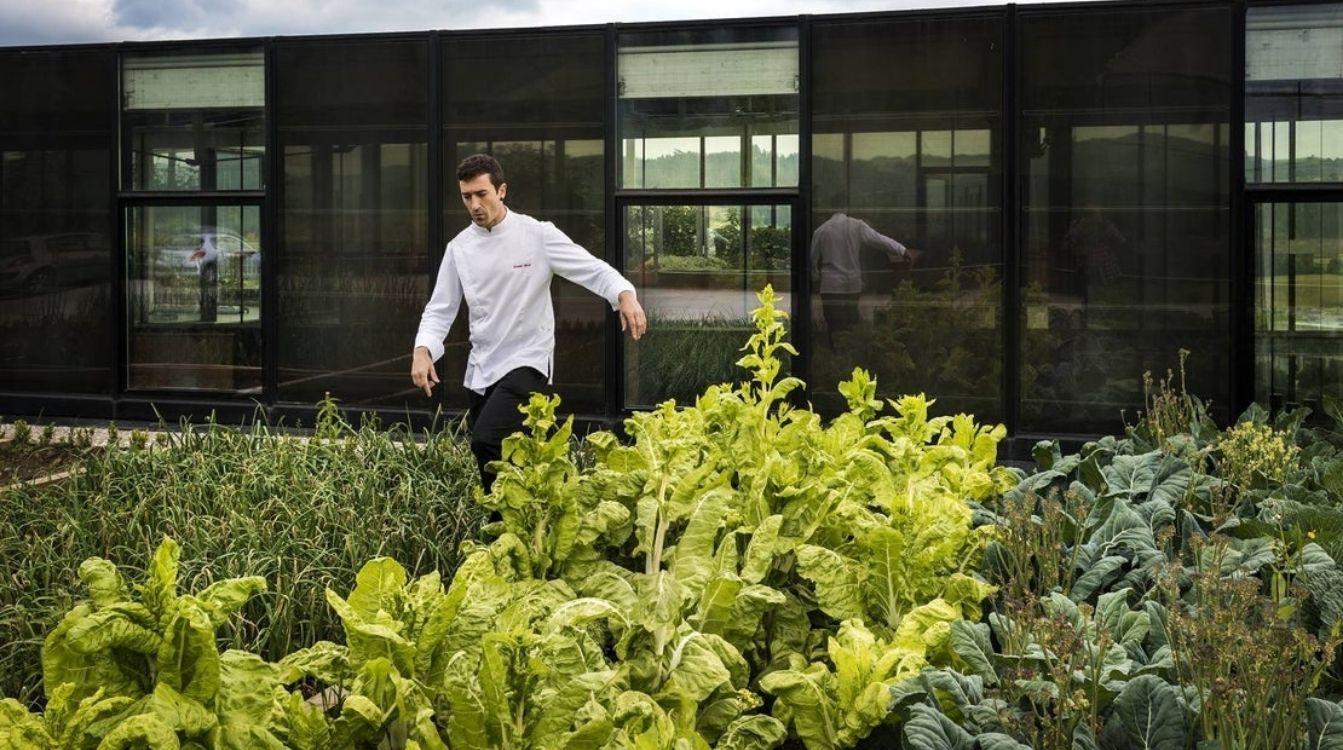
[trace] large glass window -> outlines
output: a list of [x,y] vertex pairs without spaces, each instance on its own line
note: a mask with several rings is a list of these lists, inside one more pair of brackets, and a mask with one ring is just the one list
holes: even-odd
[[923,391],[936,398],[939,411],[969,411],[985,419],[1001,418],[1001,200],[1002,18],[986,17],[822,23],[813,28],[813,233],[809,248],[812,279],[813,363],[808,390],[816,406],[831,413],[844,405],[835,385],[859,365],[874,373],[883,397]]
[[791,311],[791,257],[793,236],[790,205],[629,205],[623,213],[625,274],[637,287],[649,321],[647,333],[637,342],[627,341],[624,348],[625,408],[645,408],[669,399],[690,403],[707,384],[740,380],[744,372],[734,364],[741,357],[740,349],[754,330],[750,312],[759,304],[755,293],[770,283],[779,297],[778,308]]
[[620,185],[624,188],[699,188],[796,187],[798,178],[798,44],[796,27],[752,28],[627,33],[620,36],[617,64],[621,158]]
[[1187,383],[1224,417],[1229,393],[1229,119],[1232,91],[1231,9],[1197,8],[1022,12],[1020,22],[1022,246],[1021,431],[1114,432],[1143,405],[1143,373],[1159,377],[1179,366],[1180,349],[1189,350]]
[[1343,182],[1343,54],[1343,9],[1334,3],[1289,6],[1253,7],[1247,10],[1246,49],[1246,81],[1245,178],[1249,183],[1301,182]]
[[[252,397],[262,396],[261,222],[260,198],[241,194],[263,190],[261,165],[264,154],[264,62],[260,50],[190,55],[128,55],[121,60],[122,181],[126,286],[128,388],[204,391]],[[154,195],[163,192],[240,193],[234,199],[186,202]]]
[[1258,402],[1274,409],[1307,405],[1317,414],[1323,414],[1323,398],[1343,396],[1343,259],[1343,203],[1302,202],[1298,203],[1264,203],[1256,205],[1254,246],[1256,274],[1254,304],[1256,368],[1255,397]]
[[[443,41],[444,215],[445,237],[450,239],[471,223],[459,197],[455,166],[466,156],[481,152],[495,156],[503,167],[508,187],[506,203],[511,209],[553,224],[598,258],[609,259],[605,241],[604,136],[603,128],[604,42],[601,33],[544,34],[448,38]],[[605,409],[606,320],[610,306],[586,290],[558,277],[551,283],[556,322],[554,386],[569,411],[599,413]],[[467,310],[460,312],[440,366],[448,405],[466,407],[466,394],[461,385],[467,357]],[[443,248],[435,248],[435,264]]]
[[230,54],[125,57],[122,64],[123,156],[128,160],[127,189],[139,191],[212,191],[257,190],[262,189],[262,160],[264,153],[264,65],[261,51]]
[[410,344],[428,293],[428,45],[424,40],[387,42],[322,42],[281,44],[276,50],[277,108],[282,194],[279,234],[285,251],[278,257],[278,399],[312,403],[328,392],[350,405],[426,406],[408,382]]
[[111,306],[113,211],[111,200],[115,109],[116,60],[112,52],[100,50],[0,54],[0,215],[0,390],[108,394],[114,389],[114,338],[107,313]]
[[126,211],[127,297],[130,330],[128,387],[139,389],[168,389],[230,392],[260,397],[262,384],[260,269],[261,260],[260,207],[256,205],[135,206]]

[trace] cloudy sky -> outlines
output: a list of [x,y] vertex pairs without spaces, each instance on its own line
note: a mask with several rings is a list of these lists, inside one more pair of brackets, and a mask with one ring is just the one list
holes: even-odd
[[520,27],[596,23],[844,12],[993,4],[993,0],[743,0],[727,5],[718,0],[587,0],[502,0],[492,3],[457,0],[0,0],[0,46],[155,39],[282,35],[444,29]]

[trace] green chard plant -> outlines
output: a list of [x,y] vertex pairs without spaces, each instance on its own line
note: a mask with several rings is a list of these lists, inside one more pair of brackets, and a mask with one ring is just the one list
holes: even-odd
[[120,748],[251,748],[320,747],[318,742],[304,742],[306,728],[320,723],[301,700],[292,700],[284,690],[285,670],[240,650],[218,651],[215,631],[251,597],[266,588],[263,579],[252,577],[220,581],[195,594],[179,594],[177,582],[179,547],[166,539],[154,554],[146,581],[132,591],[112,563],[93,557],[81,564],[79,574],[89,590],[89,599],[75,606],[46,638],[43,650],[44,684],[48,701],[44,716],[32,715],[14,699],[0,700],[0,747],[116,750]]

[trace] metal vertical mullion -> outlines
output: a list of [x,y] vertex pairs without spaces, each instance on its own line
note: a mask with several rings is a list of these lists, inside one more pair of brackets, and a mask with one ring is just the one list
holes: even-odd
[[125,218],[119,195],[125,157],[121,131],[122,89],[121,61],[123,45],[117,45],[113,51],[114,82],[111,95],[114,100],[109,131],[113,148],[110,156],[109,203],[113,216],[111,224],[113,235],[111,243],[112,295],[114,313],[108,317],[114,329],[111,334],[115,347],[113,359],[114,376],[112,417],[117,418],[118,399],[128,386],[128,342],[127,329],[130,322],[127,307],[126,276],[128,249],[125,245]]
[[[617,28],[615,24],[608,24],[604,30],[605,58],[604,157],[605,207],[604,226],[608,259],[613,267],[624,274],[624,251],[622,237],[622,223],[615,195],[618,183],[618,168],[622,154],[618,151],[619,143],[617,128],[618,124]],[[623,411],[624,387],[622,376],[620,331],[616,315],[608,310],[606,314],[605,345],[605,419],[615,421]]]
[[1253,204],[1245,199],[1244,154],[1246,98],[1245,88],[1246,0],[1236,0],[1232,7],[1232,103],[1230,129],[1227,146],[1229,163],[1228,182],[1230,204],[1229,229],[1230,235],[1229,272],[1231,289],[1230,300],[1231,307],[1228,355],[1230,364],[1228,379],[1231,411],[1227,419],[1232,419],[1246,408],[1253,399],[1254,387],[1253,294],[1254,254],[1248,245],[1253,239]]
[[263,152],[263,168],[265,188],[262,210],[262,279],[263,385],[262,398],[268,404],[272,405],[278,400],[278,319],[278,257],[283,189],[279,179],[279,127],[277,114],[277,74],[275,42],[272,38],[264,43],[264,119],[266,136]]
[[1001,385],[1001,403],[1003,419],[1009,433],[1015,436],[1020,430],[1020,369],[1023,314],[1020,271],[1021,257],[1021,170],[1018,161],[1020,138],[1020,108],[1018,100],[1019,66],[1017,59],[1018,37],[1018,13],[1016,4],[1008,4],[1003,20],[1002,87],[1000,152],[1001,188],[1001,240],[1003,272],[1003,300],[1000,312],[1002,324],[1003,363]]
[[[444,110],[442,76],[442,34],[438,31],[432,31],[428,41],[428,118],[427,127],[428,213],[428,243],[426,249],[426,280],[431,293],[436,281],[438,256],[444,245],[444,187],[443,152]],[[446,406],[447,387],[440,387],[436,398],[437,406],[441,409]],[[441,359],[433,365],[437,371],[443,360]],[[439,371],[438,376],[441,383],[445,373]]]
[[[808,256],[812,217],[812,52],[812,19],[810,15],[801,15],[798,22],[799,44],[799,111],[798,198],[791,207],[792,219],[792,314],[793,324],[790,337],[798,351],[793,368],[793,373],[808,383],[812,382],[811,290],[810,267]],[[794,391],[800,401],[804,396],[802,390]]]

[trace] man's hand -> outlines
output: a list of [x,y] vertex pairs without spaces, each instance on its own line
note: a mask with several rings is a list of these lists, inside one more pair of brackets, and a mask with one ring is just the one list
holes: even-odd
[[618,296],[619,312],[622,332],[628,330],[634,340],[640,339],[647,327],[647,320],[643,309],[633,293],[629,291],[624,291]]
[[413,360],[411,372],[412,381],[416,387],[422,389],[427,397],[432,397],[432,387],[440,382],[432,362],[429,350],[425,347],[415,347],[413,354]]

